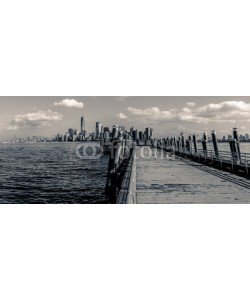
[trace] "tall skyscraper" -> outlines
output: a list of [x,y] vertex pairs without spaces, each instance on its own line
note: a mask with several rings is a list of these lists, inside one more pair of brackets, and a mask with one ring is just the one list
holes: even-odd
[[83,115],[82,114],[81,121],[81,127],[80,136],[80,140],[84,140],[85,138],[85,131],[86,133],[85,128],[85,119]]
[[150,128],[150,137],[152,140],[153,136],[153,130],[154,129]]
[[153,129],[148,127],[145,129],[145,132],[146,140],[148,140],[152,139],[153,131]]
[[139,140],[143,141],[144,139],[144,135],[142,131],[139,131]]
[[134,130],[135,132],[135,127],[131,127],[130,130],[131,135],[133,132]]
[[118,136],[118,125],[114,125],[112,128],[112,139],[116,139]]
[[135,140],[139,139],[138,130],[136,129],[132,132],[132,136],[133,140]]
[[96,122],[96,139],[101,139],[102,131],[102,129],[103,127],[101,122]]

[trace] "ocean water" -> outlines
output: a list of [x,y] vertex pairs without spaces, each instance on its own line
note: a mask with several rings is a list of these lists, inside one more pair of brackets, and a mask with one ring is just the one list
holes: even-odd
[[0,203],[38,203],[45,204],[49,203],[53,204],[60,203],[64,204],[99,203],[108,203],[109,201],[104,192],[105,188],[109,157],[105,156],[96,160],[82,160],[76,154],[76,148],[79,143],[35,143],[33,144],[0,144]]

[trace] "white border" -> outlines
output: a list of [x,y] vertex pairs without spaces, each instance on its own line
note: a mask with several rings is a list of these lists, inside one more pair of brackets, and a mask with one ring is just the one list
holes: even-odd
[[[148,1],[95,1],[26,1],[3,0],[0,4],[1,45],[0,52],[0,95],[43,95],[47,96],[70,95],[185,95],[227,95],[231,96],[250,95],[249,75],[250,63],[249,31],[250,25],[248,1],[180,1]],[[0,299],[16,299],[54,299],[109,299],[158,299],[209,299],[249,299],[248,276],[250,264],[249,255],[249,206],[191,205],[181,206],[0,206]]]

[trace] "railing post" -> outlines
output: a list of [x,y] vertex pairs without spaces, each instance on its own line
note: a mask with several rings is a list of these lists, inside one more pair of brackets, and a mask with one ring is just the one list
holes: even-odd
[[238,158],[240,161],[241,163],[241,157],[240,144],[238,130],[236,126],[234,129],[233,127],[233,137],[235,140],[236,141],[237,153]]
[[111,141],[111,149],[109,161],[107,178],[106,183],[106,188],[105,190],[107,194],[111,196],[111,198],[115,198],[116,190],[116,179],[114,175],[115,174],[111,174],[111,171],[115,169],[117,156],[117,149],[118,141],[119,140],[115,139]]
[[236,145],[236,141],[235,139],[231,139],[230,141],[229,139],[230,148],[232,159],[232,163],[234,164],[236,163],[238,158]]
[[194,133],[193,136],[193,141],[194,147],[194,151],[197,155],[198,150],[197,143],[196,135]]
[[181,138],[180,136],[181,142],[181,146],[183,154],[185,151],[185,139],[183,133],[181,133]]
[[176,148],[176,136],[175,138],[174,136],[173,141],[174,151]]
[[204,133],[203,136],[202,143],[203,151],[205,158],[207,155],[207,133]]
[[180,139],[178,139],[177,142],[177,149],[180,154]]
[[190,141],[188,138],[186,141],[186,149],[189,153],[191,149],[190,145]]
[[173,137],[171,137],[170,140],[170,149],[172,149],[173,145]]
[[192,136],[190,133],[188,140],[189,138],[189,146],[191,154],[192,154]]
[[218,142],[216,134],[216,132],[214,129],[212,132],[212,139],[214,150],[215,155],[218,159],[219,155]]
[[166,142],[168,148],[170,145],[169,137],[167,137]]
[[123,147],[122,146],[123,142],[124,141],[120,140],[117,142],[117,146],[115,152],[115,167],[118,163],[119,164],[122,154]]

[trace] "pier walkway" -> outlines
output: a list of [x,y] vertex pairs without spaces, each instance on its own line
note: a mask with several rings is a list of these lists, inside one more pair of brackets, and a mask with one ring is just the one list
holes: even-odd
[[158,154],[150,158],[142,158],[140,154],[140,147],[136,147],[136,158],[134,162],[136,164],[134,177],[132,180],[135,182],[134,203],[143,204],[198,203],[230,203],[234,204],[243,203],[250,203],[250,181],[244,178],[191,161],[176,157],[175,159],[171,158],[167,158],[167,152],[161,156],[162,151],[154,149]]

